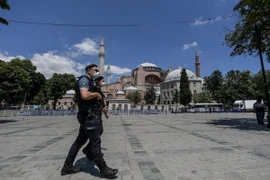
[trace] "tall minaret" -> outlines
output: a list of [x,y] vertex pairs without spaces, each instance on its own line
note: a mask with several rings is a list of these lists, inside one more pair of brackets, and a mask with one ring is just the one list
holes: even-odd
[[107,84],[110,84],[110,78],[111,74],[110,69],[110,64],[108,64],[107,71]]
[[100,75],[104,75],[104,65],[105,51],[105,47],[103,38],[102,38],[100,46],[99,61],[99,67]]
[[198,52],[198,48],[196,47],[195,63],[196,71],[196,76],[199,77],[201,76],[200,71],[200,64]]

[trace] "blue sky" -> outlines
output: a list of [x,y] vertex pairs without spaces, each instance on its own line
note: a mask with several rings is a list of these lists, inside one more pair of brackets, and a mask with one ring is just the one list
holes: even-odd
[[[1,11],[1,15],[9,20],[16,20],[73,24],[135,24],[160,23],[159,25],[153,26],[121,27],[79,27],[36,25],[11,23],[7,26],[0,25],[0,59],[9,60],[14,57],[23,57],[31,60],[47,78],[55,72],[80,74],[85,65],[93,62],[98,64],[98,54],[100,39],[104,37],[106,54],[105,64],[111,63],[113,79],[129,72],[140,64],[147,61],[155,64],[163,69],[182,67],[195,71],[195,46],[187,46],[197,44],[200,52],[201,70],[201,77],[207,76],[217,69],[225,73],[232,69],[250,70],[254,73],[260,70],[259,58],[241,56],[233,57],[229,56],[231,49],[223,45],[225,32],[223,26],[233,30],[236,18],[219,19],[218,16],[228,16],[232,11],[238,0],[138,0],[134,1],[126,0],[81,0],[76,2],[72,0],[27,0],[21,1],[9,0],[11,11]],[[197,25],[190,23],[168,24],[170,22],[212,18],[213,21],[202,22]],[[269,63],[265,62],[265,68],[269,69]],[[187,50],[183,48],[186,43]]]

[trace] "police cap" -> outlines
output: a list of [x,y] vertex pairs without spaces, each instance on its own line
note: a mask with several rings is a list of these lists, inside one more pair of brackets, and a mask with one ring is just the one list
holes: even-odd
[[105,78],[103,76],[99,76],[95,78],[95,81],[98,82],[102,80],[103,79]]
[[89,64],[91,65],[87,65],[85,68],[85,71],[87,71],[87,70],[92,68],[95,67],[99,67],[95,64]]

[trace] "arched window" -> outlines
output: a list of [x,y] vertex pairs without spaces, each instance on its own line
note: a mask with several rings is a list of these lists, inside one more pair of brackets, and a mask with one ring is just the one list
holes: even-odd
[[128,111],[128,105],[126,103],[124,106],[124,110],[127,111]]
[[118,107],[119,110],[122,110],[122,104],[119,104]]
[[108,94],[107,99],[113,99],[113,95],[112,94]]
[[116,105],[114,103],[112,106],[112,110],[116,110]]
[[154,84],[156,84],[161,83],[161,79],[157,76],[153,74],[149,74],[151,75],[147,75],[145,78],[145,83]]

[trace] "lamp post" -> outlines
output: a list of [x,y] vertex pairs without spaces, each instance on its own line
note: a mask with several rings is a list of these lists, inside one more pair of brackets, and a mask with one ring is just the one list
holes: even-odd
[[257,25],[255,25],[255,33],[257,44],[258,49],[259,53],[260,60],[262,71],[264,83],[265,94],[267,103],[268,110],[267,117],[268,121],[267,128],[270,128],[270,108],[269,95],[267,82],[265,72],[264,64],[262,55],[261,44],[260,33],[259,33]]

